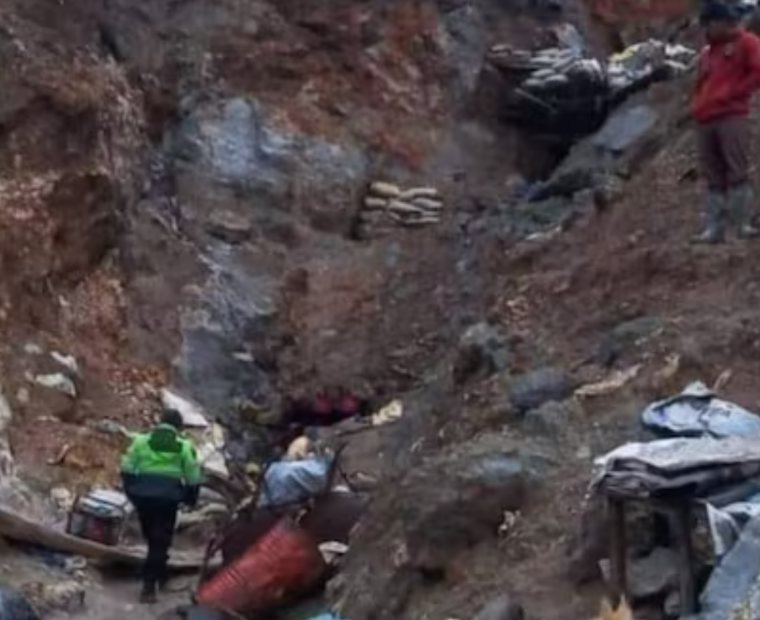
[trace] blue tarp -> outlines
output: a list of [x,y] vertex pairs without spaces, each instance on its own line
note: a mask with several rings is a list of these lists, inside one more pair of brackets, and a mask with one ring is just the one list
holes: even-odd
[[259,507],[276,506],[296,503],[307,499],[327,490],[327,479],[329,471],[329,463],[326,459],[313,458],[297,461],[283,461],[272,464],[266,471],[258,504]]
[[755,414],[732,403],[719,399],[702,383],[697,382],[691,384],[680,394],[669,399],[652,404],[642,413],[642,422],[644,426],[661,436],[690,437],[711,437],[715,438],[760,436],[760,417]]

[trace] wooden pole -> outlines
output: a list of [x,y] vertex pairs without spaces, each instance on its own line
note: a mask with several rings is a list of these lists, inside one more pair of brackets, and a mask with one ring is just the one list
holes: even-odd
[[623,501],[619,499],[608,497],[607,505],[610,530],[610,573],[612,604],[615,609],[619,606],[623,599],[627,597],[627,567],[626,563],[627,551],[625,515],[625,506]]
[[694,557],[691,533],[691,503],[687,500],[680,500],[670,512],[674,540],[678,553],[678,564],[681,608],[680,613],[681,617],[687,617],[697,613],[698,609],[698,603],[694,575]]

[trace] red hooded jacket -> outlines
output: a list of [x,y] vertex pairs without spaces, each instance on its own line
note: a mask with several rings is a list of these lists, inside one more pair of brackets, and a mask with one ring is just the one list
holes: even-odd
[[744,30],[738,30],[735,36],[727,41],[711,44],[704,49],[699,57],[697,69],[697,80],[691,106],[692,115],[699,123],[706,123],[728,117],[737,116],[746,116],[749,112],[752,96],[760,87],[760,38]]

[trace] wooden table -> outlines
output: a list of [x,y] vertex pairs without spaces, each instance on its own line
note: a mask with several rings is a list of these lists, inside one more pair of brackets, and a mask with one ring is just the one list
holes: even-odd
[[[694,554],[691,530],[693,499],[687,497],[664,500],[647,500],[653,509],[667,516],[674,546],[677,550],[680,600],[681,604],[680,615],[685,618],[698,612],[698,594],[696,588],[694,572]],[[622,598],[629,600],[627,593],[627,555],[626,504],[633,500],[607,494],[607,507],[610,526],[610,579],[614,604],[618,605]]]

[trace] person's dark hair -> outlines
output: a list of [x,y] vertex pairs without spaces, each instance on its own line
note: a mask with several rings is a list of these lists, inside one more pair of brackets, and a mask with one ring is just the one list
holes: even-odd
[[181,414],[176,410],[172,409],[168,409],[163,412],[161,418],[161,424],[169,425],[173,427],[178,430],[183,430],[183,419]]
[[738,23],[739,17],[734,7],[724,2],[717,0],[709,0],[703,6],[700,13],[699,21],[702,26],[715,22],[722,22],[730,24]]

